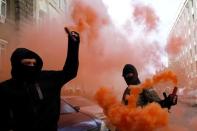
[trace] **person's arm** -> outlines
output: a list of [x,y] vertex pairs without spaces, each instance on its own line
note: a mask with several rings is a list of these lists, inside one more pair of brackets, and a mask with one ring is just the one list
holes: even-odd
[[54,84],[59,86],[57,87],[61,87],[66,83],[77,76],[78,69],[79,63],[78,56],[79,52],[79,48],[80,38],[78,33],[73,31],[70,32],[66,27],[65,30],[65,31],[68,35],[68,40],[67,57],[65,63],[62,70],[56,71],[43,71],[42,74],[42,78],[45,79],[49,80]]
[[65,64],[63,68],[64,77],[64,81],[65,83],[70,80],[76,77],[77,76],[79,61],[78,59],[79,49],[80,38],[78,33],[73,31],[70,32],[66,27],[65,30],[67,32],[68,36],[68,43],[67,58]]
[[124,92],[123,95],[122,99],[122,103],[125,105],[128,105],[128,101],[126,97],[128,96],[126,95],[130,95],[130,89],[127,87]]
[[166,96],[165,95],[163,100],[161,99],[160,98],[156,92],[157,91],[152,90],[154,89],[150,89],[148,90],[144,90],[144,94],[146,99],[147,99],[149,103],[154,102],[159,103],[162,108],[166,108],[170,109],[170,107],[177,104],[177,98],[176,98],[174,103],[173,100],[170,96],[170,94],[168,97]]

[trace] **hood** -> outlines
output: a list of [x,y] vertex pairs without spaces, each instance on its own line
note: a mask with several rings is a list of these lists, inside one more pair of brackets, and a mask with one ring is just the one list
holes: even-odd
[[[138,73],[136,68],[132,65],[130,64],[126,64],[123,69],[123,71],[122,75],[125,79],[125,81],[126,81],[128,85],[132,85],[130,84],[135,85],[140,84],[140,81],[138,77]],[[133,76],[129,78],[125,78],[126,75],[130,73],[133,73]]]
[[41,71],[43,64],[43,62],[39,55],[32,51],[25,48],[17,48],[13,53],[11,57],[11,61],[12,71],[11,69],[12,78],[17,79],[23,78],[24,77],[23,74],[23,65],[21,64],[21,60],[27,58],[33,59],[32,58],[36,59],[36,65],[35,67],[37,71]]

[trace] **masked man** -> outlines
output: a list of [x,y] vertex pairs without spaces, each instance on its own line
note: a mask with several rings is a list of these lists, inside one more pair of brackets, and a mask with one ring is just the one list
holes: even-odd
[[78,58],[78,52],[79,48],[80,38],[78,33],[74,31],[70,32],[66,30],[68,34],[68,45],[67,58],[64,66],[62,70],[56,71],[42,71],[43,62],[39,55],[34,52],[24,48],[17,48],[13,53],[11,57],[11,62],[12,68],[11,72],[12,78],[1,83],[0,84],[0,101],[1,105],[0,110],[0,131],[57,131],[57,123],[59,118],[60,108],[60,95],[61,87],[66,83],[77,76],[78,66],[79,65]]
[[[164,100],[161,100],[157,93],[152,89],[143,89],[142,93],[139,94],[139,97],[137,102],[137,106],[141,106],[142,107],[148,104],[148,103],[155,102],[159,103],[163,108],[169,108],[173,105],[176,105],[177,99],[175,101],[167,97],[166,96]],[[132,85],[136,86],[136,85],[140,84],[140,81],[138,77],[138,73],[136,69],[133,65],[129,64],[126,64],[123,69],[123,74],[122,74],[127,84],[131,89],[128,88],[127,86],[126,90],[125,90],[122,98],[122,102],[126,105],[128,105],[128,100],[126,99],[127,95],[129,95],[132,89]]]

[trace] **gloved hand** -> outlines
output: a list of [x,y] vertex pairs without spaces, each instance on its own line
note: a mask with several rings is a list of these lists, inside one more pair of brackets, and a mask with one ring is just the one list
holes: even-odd
[[164,100],[161,101],[160,104],[162,107],[162,108],[166,108],[170,109],[172,105],[173,106],[177,104],[178,96],[176,95],[177,89],[177,87],[175,87],[172,94],[169,94],[167,97],[167,95],[164,91],[163,96],[164,94]]
[[70,42],[79,44],[80,42],[80,37],[78,33],[74,31],[69,31],[69,30],[66,26],[65,29],[64,27],[65,31],[68,35],[68,39]]

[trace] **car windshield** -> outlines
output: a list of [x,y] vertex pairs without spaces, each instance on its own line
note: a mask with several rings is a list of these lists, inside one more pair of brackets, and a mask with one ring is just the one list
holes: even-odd
[[74,108],[62,100],[61,101],[61,108],[60,113],[72,113],[77,112]]

